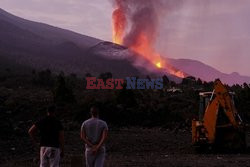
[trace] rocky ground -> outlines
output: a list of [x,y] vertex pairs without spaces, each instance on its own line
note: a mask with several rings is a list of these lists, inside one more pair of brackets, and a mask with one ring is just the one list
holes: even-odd
[[[231,167],[240,166],[250,166],[250,155],[246,153],[244,154],[200,154],[196,153],[191,145],[191,134],[189,130],[180,130],[176,131],[157,128],[152,129],[136,128],[128,128],[112,129],[111,127],[107,144],[107,155],[106,166],[109,167],[156,167],[168,166],[179,167],[191,167],[195,166],[204,167],[224,167],[233,166]],[[11,140],[3,142],[1,139],[1,166],[5,166],[28,167],[38,166],[38,149],[33,149],[26,135],[20,134]],[[79,138],[79,130],[66,130],[66,139],[65,157],[63,158],[61,166],[70,167],[84,166],[83,151],[83,144]],[[247,137],[248,143],[250,143],[249,137]]]

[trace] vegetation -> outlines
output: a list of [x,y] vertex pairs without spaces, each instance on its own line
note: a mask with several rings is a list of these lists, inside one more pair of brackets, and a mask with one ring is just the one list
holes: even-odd
[[[85,90],[86,82],[85,78],[79,78],[74,74],[66,75],[61,72],[60,74],[52,74],[50,70],[46,70],[37,72],[33,70],[30,74],[22,75],[14,75],[7,70],[1,74],[0,87],[0,116],[6,118],[1,124],[1,129],[7,127],[13,128],[18,127],[20,122],[27,123],[28,126],[45,114],[46,107],[52,103],[58,105],[58,115],[66,122],[70,122],[73,124],[79,124],[85,119],[89,118],[89,109],[93,104],[98,105],[101,111],[101,117],[114,126],[137,126],[154,127],[156,126],[170,128],[181,125],[190,124],[190,122],[197,114],[199,106],[199,91],[212,91],[213,86],[213,82],[207,83],[193,77],[184,78],[182,82],[178,84],[171,81],[165,76],[163,76],[164,85],[164,89],[160,90]],[[228,88],[236,93],[235,101],[238,109],[245,121],[249,122],[250,116],[248,111],[250,107],[250,85],[246,84],[242,85],[234,85]],[[99,74],[99,78],[106,80],[112,76],[111,72]],[[85,77],[92,76],[88,73]]]

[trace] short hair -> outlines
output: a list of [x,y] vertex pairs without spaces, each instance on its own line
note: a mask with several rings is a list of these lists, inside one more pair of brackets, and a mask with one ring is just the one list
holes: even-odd
[[48,113],[55,113],[56,108],[55,105],[52,105],[48,107],[47,110]]
[[90,109],[90,114],[95,117],[97,117],[99,115],[99,111],[98,107],[94,106],[93,105]]

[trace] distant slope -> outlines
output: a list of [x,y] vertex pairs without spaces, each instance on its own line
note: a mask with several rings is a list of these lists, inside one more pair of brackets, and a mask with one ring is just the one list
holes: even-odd
[[[101,42],[96,45],[90,48],[88,53],[91,55],[98,55],[103,57],[115,60],[123,60],[127,61],[135,67],[139,71],[141,75],[134,73],[133,77],[134,76],[141,76],[146,77],[147,75],[152,77],[155,78],[161,77],[164,75],[168,76],[169,79],[179,83],[183,80],[180,78],[167,73],[164,71],[158,68],[153,64],[147,60],[142,57],[144,56],[140,56],[126,47],[109,42]],[[121,67],[119,66],[121,69],[126,70],[126,66]]]
[[250,77],[240,75],[237,73],[226,74],[219,71],[214,68],[203,63],[195,60],[185,59],[169,59],[170,63],[171,64],[177,68],[184,71],[189,74],[198,78],[200,78],[206,81],[212,81],[218,78],[219,78],[225,83],[230,84],[228,85],[237,84],[235,83],[241,84],[245,82],[248,83],[250,83]]
[[7,60],[9,64],[27,66],[37,69],[44,69],[49,68],[55,72],[63,71],[67,73],[75,73],[83,76],[86,73],[90,73],[94,75],[98,75],[103,72],[112,72],[116,76],[123,76],[140,75],[139,71],[127,60],[109,59],[93,53],[89,52],[89,49],[102,41],[100,40],[66,30],[58,28],[41,23],[32,22],[12,15],[3,10],[0,10],[0,65],[5,65]]
[[52,42],[62,42],[66,40],[70,40],[78,45],[83,48],[87,48],[96,44],[102,40],[87,36],[77,33],[67,30],[66,30],[56,27],[42,23],[30,21],[13,15],[7,12],[0,8],[0,21],[5,21],[20,28],[40,36],[41,37],[49,40]]

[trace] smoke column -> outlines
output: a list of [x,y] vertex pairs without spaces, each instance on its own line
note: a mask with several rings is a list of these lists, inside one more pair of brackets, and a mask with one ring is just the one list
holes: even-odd
[[125,31],[127,24],[126,12],[125,8],[126,9],[124,5],[126,5],[125,3],[121,3],[124,1],[120,0],[116,0],[115,9],[113,12],[112,18],[113,22],[113,42],[119,44],[123,44],[123,36],[125,35]]
[[183,78],[185,74],[180,71],[175,69],[168,64],[167,63],[165,57],[164,59],[155,51],[154,47],[157,36],[159,23],[159,19],[165,17],[163,16],[181,4],[182,0],[113,0],[114,4],[114,9],[112,18],[113,20],[113,42],[115,43],[124,45],[131,49],[151,62],[157,67],[165,70],[169,73]]

